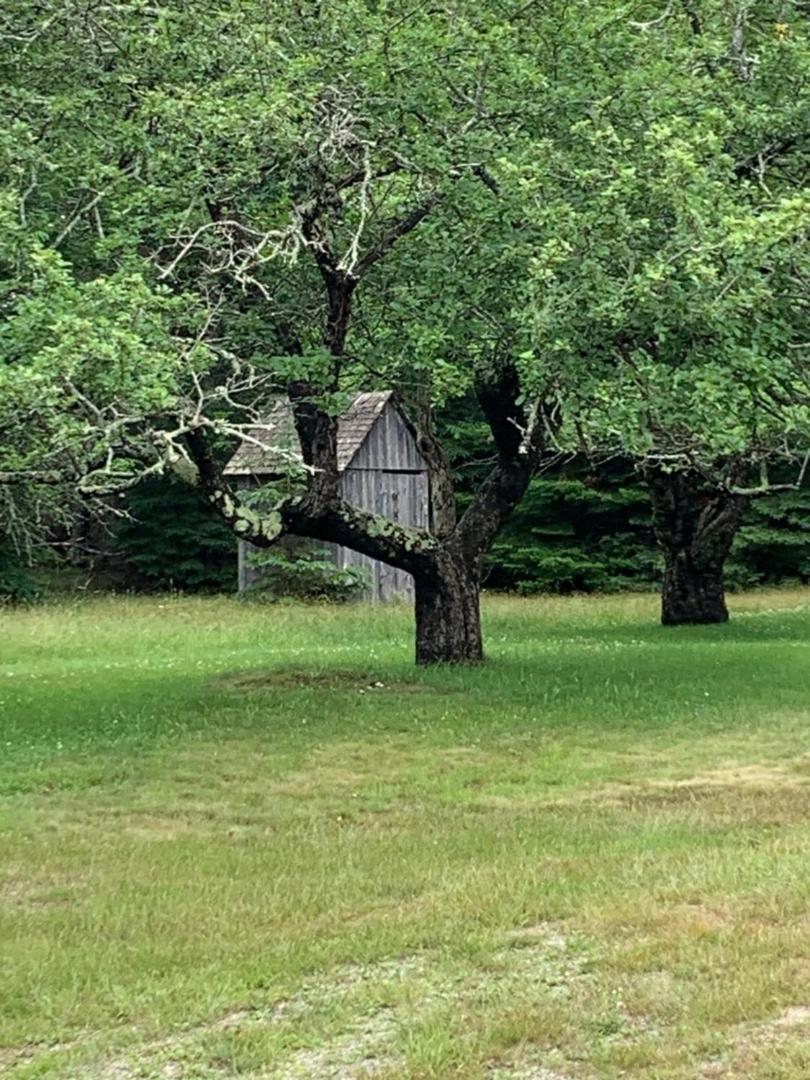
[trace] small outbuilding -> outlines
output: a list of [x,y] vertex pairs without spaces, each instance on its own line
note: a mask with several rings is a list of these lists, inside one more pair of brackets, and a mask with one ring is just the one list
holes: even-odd
[[[429,476],[426,463],[418,449],[414,431],[396,404],[391,391],[359,393],[338,421],[337,456],[343,497],[351,504],[407,526],[427,527],[429,523]],[[242,490],[256,490],[280,476],[283,462],[301,455],[290,402],[280,399],[272,409],[266,422],[251,433],[257,442],[244,441],[223,471]],[[413,578],[405,572],[338,545],[322,544],[338,568],[356,567],[366,569],[370,582],[368,598],[375,602],[413,597]],[[239,591],[255,583],[259,572],[249,564],[250,544],[238,541]]]

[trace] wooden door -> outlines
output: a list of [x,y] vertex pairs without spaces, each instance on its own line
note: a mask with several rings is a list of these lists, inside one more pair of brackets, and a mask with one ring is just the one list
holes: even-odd
[[[343,496],[354,505],[386,517],[392,521],[405,525],[426,527],[429,519],[428,480],[426,473],[397,471],[348,469],[342,476]],[[410,574],[342,547],[338,554],[338,565],[363,567],[368,572],[370,579],[370,599],[376,602],[399,598],[410,599],[413,595],[413,580]]]

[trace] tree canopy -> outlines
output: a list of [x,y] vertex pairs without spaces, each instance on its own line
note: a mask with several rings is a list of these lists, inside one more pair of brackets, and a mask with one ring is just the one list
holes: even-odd
[[551,362],[574,374],[568,416],[582,426],[568,435],[607,450],[618,447],[640,458],[705,467],[740,455],[753,463],[808,446],[808,227],[810,208],[806,96],[810,61],[806,11],[802,4],[675,4],[664,7],[612,5],[616,18],[586,57],[590,101],[562,139],[547,139],[523,179],[537,232],[545,237],[536,251],[531,274],[532,345],[538,373]]
[[[1,477],[19,487],[69,479],[83,498],[100,497],[168,466],[198,484],[241,536],[268,544],[285,528],[347,543],[431,577],[442,544],[458,543],[454,558],[474,568],[548,451],[630,454],[668,469],[698,469],[724,484],[745,483],[748,469],[780,457],[802,456],[809,431],[806,87],[810,56],[804,3],[575,2],[426,5],[368,0],[329,5],[304,0],[87,5],[12,2],[0,32],[4,82],[2,291],[0,297]],[[414,417],[433,473],[433,530],[418,537],[338,505],[334,463],[335,419],[348,392],[370,385],[396,388]],[[263,516],[238,502],[217,471],[219,446],[247,434],[279,391],[291,396],[306,466],[304,492]],[[498,460],[460,522],[455,517],[449,468],[431,422],[431,409],[473,389],[489,425]]]

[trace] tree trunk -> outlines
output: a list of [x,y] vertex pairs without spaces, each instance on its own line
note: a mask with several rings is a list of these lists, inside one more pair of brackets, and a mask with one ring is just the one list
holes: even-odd
[[664,625],[693,624],[706,624],[728,621],[729,615],[725,600],[724,578],[722,562],[707,564],[693,558],[689,549],[673,552],[665,551],[665,566],[663,583],[661,620]]
[[480,589],[478,568],[469,566],[459,553],[442,552],[436,562],[436,572],[429,577],[415,576],[416,664],[423,665],[439,663],[462,664],[480,663],[483,659],[483,652],[480,613]]
[[724,567],[745,508],[746,500],[725,490],[708,486],[700,476],[689,472],[668,474],[657,472],[647,477],[652,500],[654,530],[665,559],[661,621],[665,625],[718,623],[728,621],[729,615],[725,600]]

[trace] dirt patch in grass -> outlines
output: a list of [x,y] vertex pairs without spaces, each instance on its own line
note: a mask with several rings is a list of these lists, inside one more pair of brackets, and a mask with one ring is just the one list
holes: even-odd
[[572,1076],[547,1067],[541,1064],[520,1064],[500,1063],[489,1068],[486,1075],[489,1080],[573,1080]]
[[[264,1006],[234,1007],[216,1019],[177,1031],[173,1035],[146,1043],[127,1055],[86,1068],[80,1075],[88,1080],[131,1080],[146,1075],[161,1080],[190,1079],[199,1075],[223,1077],[235,1075],[227,1053],[219,1059],[218,1052],[238,1046],[241,1039],[262,1028],[285,1028],[292,1033],[306,1018],[328,1011],[329,1007],[359,994],[358,1009],[350,1023],[315,1047],[290,1049],[281,1060],[247,1073],[277,1080],[307,1080],[314,1077],[328,1077],[332,1080],[362,1080],[398,1067],[402,1063],[394,1045],[397,1033],[396,1009],[382,1002],[361,1005],[363,991],[377,982],[400,982],[425,979],[430,961],[427,955],[416,954],[365,964],[347,964],[309,978],[297,993]],[[36,1055],[36,1047],[28,1056]]]
[[767,1057],[791,1040],[801,1040],[804,1044],[810,1037],[810,1005],[795,1005],[787,1008],[777,1016],[756,1026],[742,1025],[734,1031],[728,1053],[721,1060],[702,1063],[697,1076],[708,1080],[728,1080],[749,1075],[760,1065],[767,1061]]
[[552,922],[545,921],[530,926],[520,927],[507,931],[506,936],[507,941],[514,947],[535,946],[539,943],[543,943],[556,949],[564,949],[566,945],[566,938],[559,928]]
[[294,668],[282,668],[269,671],[225,674],[214,681],[217,686],[247,692],[258,692],[274,690],[342,690],[373,694],[427,694],[440,692],[437,688],[427,684],[393,680],[352,670],[332,669],[316,672]]
[[[215,1018],[130,1050],[126,1055],[97,1063],[79,1074],[87,1080],[130,1080],[147,1075],[164,1080],[203,1076],[233,1076],[235,1055],[256,1036],[271,1029],[290,1043],[277,1057],[245,1069],[247,1075],[276,1080],[306,1080],[317,1077],[351,1080],[404,1075],[408,1066],[403,1036],[434,1016],[444,1016],[450,1007],[471,1017],[492,1001],[506,1001],[530,1010],[540,1001],[559,1002],[554,1017],[567,1015],[569,996],[577,985],[590,978],[582,943],[572,943],[550,923],[506,933],[506,944],[472,966],[447,966],[440,954],[426,951],[361,963],[348,963],[310,976],[296,993],[262,1005],[236,1006]],[[484,1064],[485,1076],[521,1080],[571,1080],[568,1070],[558,1071],[545,1058],[550,1049],[521,1044],[503,1048],[496,1058]]]
[[362,1080],[397,1068],[401,1063],[401,1057],[390,1052],[390,1044],[396,1035],[397,1028],[394,1010],[385,1005],[362,1017],[339,1037],[318,1048],[295,1051],[284,1064],[277,1067],[268,1074],[276,1080],[307,1080],[314,1077],[328,1077],[332,1080]]
[[11,1047],[0,1049],[0,1074],[5,1074],[6,1071],[18,1066],[24,1066],[36,1059],[46,1054],[58,1054],[66,1052],[77,1044],[76,1040],[62,1042],[57,1041],[49,1042],[32,1042],[19,1047]]

